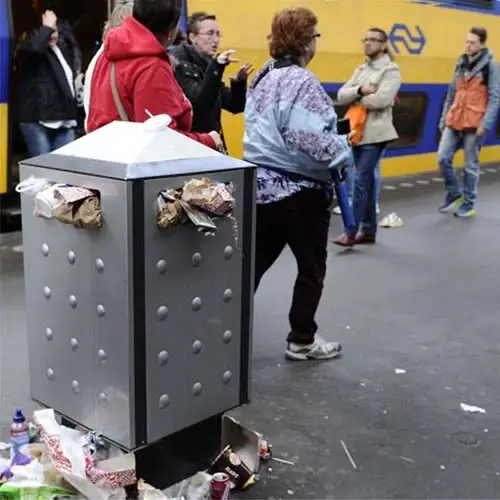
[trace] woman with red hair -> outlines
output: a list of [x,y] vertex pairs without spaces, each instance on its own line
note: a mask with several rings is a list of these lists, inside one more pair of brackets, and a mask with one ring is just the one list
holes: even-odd
[[289,318],[291,329],[287,339],[286,357],[291,360],[332,359],[340,356],[341,344],[327,341],[316,335],[318,328],[314,318],[321,298],[326,269],[327,246],[332,196],[332,170],[345,167],[351,153],[347,138],[337,135],[337,118],[332,102],[313,73],[306,69],[316,53],[316,44],[320,35],[317,29],[317,17],[307,8],[289,8],[279,12],[274,16],[270,38],[270,54],[272,58],[257,74],[249,89],[245,114],[244,158],[258,166],[257,187],[256,271],[255,288],[288,244],[296,259],[298,271]]

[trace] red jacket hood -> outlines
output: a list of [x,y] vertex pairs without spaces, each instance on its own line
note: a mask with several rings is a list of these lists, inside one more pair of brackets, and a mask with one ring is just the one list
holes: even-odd
[[126,18],[121,26],[110,31],[107,35],[104,44],[104,52],[107,58],[112,61],[116,61],[147,56],[158,57],[169,61],[166,49],[162,45],[154,35],[144,26],[131,16]]

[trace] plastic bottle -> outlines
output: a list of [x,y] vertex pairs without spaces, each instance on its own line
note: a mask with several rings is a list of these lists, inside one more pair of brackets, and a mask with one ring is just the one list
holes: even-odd
[[29,432],[29,425],[21,409],[17,409],[13,418],[10,430],[11,444],[11,455],[14,456],[19,452],[22,447],[28,444],[30,439]]

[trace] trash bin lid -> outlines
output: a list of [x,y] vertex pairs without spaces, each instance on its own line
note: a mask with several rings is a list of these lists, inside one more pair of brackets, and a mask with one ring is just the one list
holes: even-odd
[[96,176],[127,180],[175,176],[225,170],[231,170],[255,167],[250,163],[224,155],[164,125],[166,121],[160,117],[154,117],[149,122],[141,123],[115,121],[49,154],[40,156],[21,162],[21,164]]

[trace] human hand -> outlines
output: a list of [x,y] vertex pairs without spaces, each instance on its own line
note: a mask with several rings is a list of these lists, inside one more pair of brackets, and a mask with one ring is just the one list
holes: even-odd
[[360,90],[361,92],[364,96],[372,94],[376,92],[377,90],[377,89],[374,85],[370,84],[366,85],[363,85]]
[[240,81],[246,81],[250,75],[254,70],[254,66],[252,64],[248,63],[242,66],[237,73],[234,78],[235,80]]
[[478,136],[476,137],[481,137],[487,132],[486,129],[481,126],[477,129],[476,135]]
[[238,62],[238,59],[233,57],[233,54],[237,53],[236,52],[236,51],[231,49],[224,52],[218,55],[216,59],[219,64],[226,65],[232,63]]
[[215,144],[217,150],[223,150],[224,146],[222,139],[219,133],[215,131],[211,131],[208,135],[214,140]]
[[48,28],[56,29],[57,22],[57,18],[56,14],[52,11],[48,10],[43,13],[42,18],[42,22],[43,26],[50,27]]

